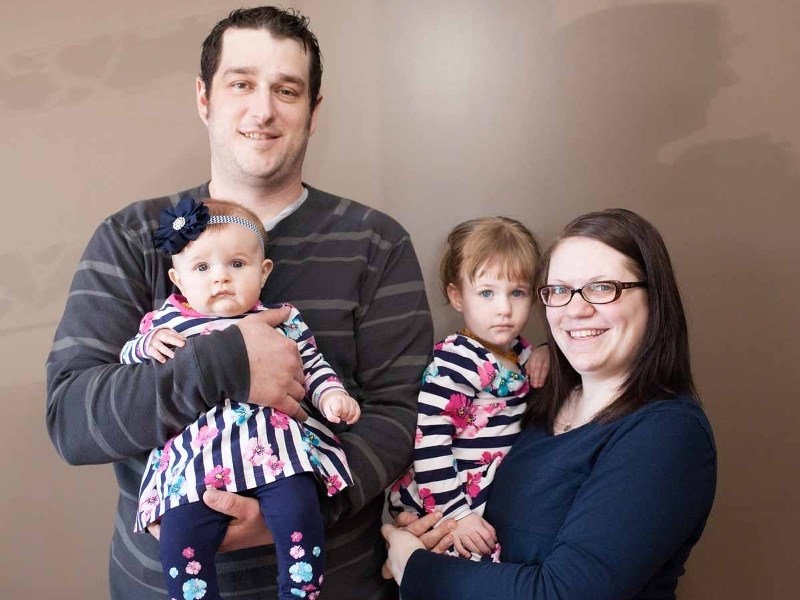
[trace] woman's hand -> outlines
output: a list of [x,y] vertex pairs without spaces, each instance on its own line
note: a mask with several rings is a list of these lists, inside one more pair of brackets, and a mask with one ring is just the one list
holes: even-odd
[[416,549],[425,549],[438,553],[445,552],[453,543],[453,536],[451,532],[456,529],[457,524],[453,519],[449,519],[434,528],[435,524],[442,518],[441,512],[434,512],[421,518],[411,513],[401,513],[395,520],[394,525],[387,524],[382,527],[381,531],[386,541],[389,554],[386,562],[383,566],[382,575],[386,578],[394,578],[399,585],[409,557]]

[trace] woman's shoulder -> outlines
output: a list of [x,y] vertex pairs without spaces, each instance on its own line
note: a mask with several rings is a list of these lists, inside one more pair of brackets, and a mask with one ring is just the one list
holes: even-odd
[[630,414],[623,417],[617,422],[617,435],[623,436],[635,433],[637,438],[650,439],[655,443],[667,445],[684,443],[691,438],[697,441],[706,440],[711,453],[716,453],[712,427],[699,401],[689,395],[681,395],[651,402]]

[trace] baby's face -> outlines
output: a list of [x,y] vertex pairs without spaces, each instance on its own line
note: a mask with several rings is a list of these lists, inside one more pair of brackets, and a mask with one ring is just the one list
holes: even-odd
[[264,257],[259,238],[251,231],[234,223],[219,229],[205,232],[196,240],[188,244],[183,251],[173,257],[173,267],[170,271],[170,277],[195,310],[208,316],[229,317],[245,313],[257,303],[262,287],[272,268],[272,262]]

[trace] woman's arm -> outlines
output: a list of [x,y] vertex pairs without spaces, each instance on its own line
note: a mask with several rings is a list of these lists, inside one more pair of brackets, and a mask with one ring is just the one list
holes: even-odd
[[[713,500],[716,475],[716,454],[709,434],[694,415],[673,412],[653,412],[604,448],[591,474],[582,486],[555,539],[552,552],[542,564],[478,563],[415,549],[403,563],[410,546],[405,539],[398,550],[390,544],[388,560],[398,562],[392,568],[402,573],[401,594],[405,600],[523,599],[532,600],[617,600],[634,596],[669,560],[678,556],[683,560],[702,529]],[[525,508],[533,513],[537,510],[534,499]],[[520,523],[524,528],[525,514],[519,514]]]

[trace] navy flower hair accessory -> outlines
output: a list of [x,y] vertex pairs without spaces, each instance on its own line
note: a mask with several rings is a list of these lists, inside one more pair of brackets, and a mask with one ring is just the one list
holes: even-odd
[[173,255],[180,253],[189,242],[197,239],[205,229],[209,221],[209,212],[207,206],[191,197],[185,197],[175,206],[163,210],[159,218],[159,226],[154,236],[155,247],[159,250]]

